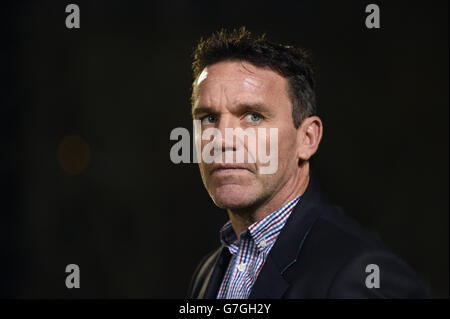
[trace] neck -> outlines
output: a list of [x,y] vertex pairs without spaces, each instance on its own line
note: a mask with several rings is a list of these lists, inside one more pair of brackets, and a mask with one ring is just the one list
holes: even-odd
[[298,196],[304,193],[309,183],[309,162],[305,160],[299,167],[296,174],[291,178],[277,191],[262,203],[255,207],[248,208],[244,210],[234,211],[228,210],[229,217],[238,240],[240,240],[240,234],[248,228],[252,224],[263,219],[271,213],[280,208]]

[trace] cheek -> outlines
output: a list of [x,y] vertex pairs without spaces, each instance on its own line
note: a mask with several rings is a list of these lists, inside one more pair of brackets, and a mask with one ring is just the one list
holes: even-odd
[[295,149],[297,141],[297,131],[294,127],[293,124],[291,128],[291,126],[282,128],[278,130],[279,132],[279,141],[280,149],[287,150],[291,151],[291,153],[296,151]]
[[295,129],[290,129],[276,128],[276,130],[271,130],[265,127],[263,131],[258,131],[256,142],[256,148],[252,151],[249,145],[246,146],[248,152],[254,154],[258,164],[262,165],[266,164],[270,161],[274,160],[276,156],[279,163],[295,159],[296,155],[296,138],[297,134]]

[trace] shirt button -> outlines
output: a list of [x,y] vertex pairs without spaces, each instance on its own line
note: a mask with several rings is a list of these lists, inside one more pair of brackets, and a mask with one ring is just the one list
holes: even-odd
[[267,246],[267,242],[264,240],[262,240],[259,245],[262,249],[263,248]]
[[240,272],[243,272],[245,270],[246,266],[246,264],[244,263],[242,263],[237,266],[237,267]]

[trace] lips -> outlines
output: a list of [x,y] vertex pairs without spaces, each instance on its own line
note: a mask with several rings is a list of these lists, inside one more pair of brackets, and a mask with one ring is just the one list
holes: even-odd
[[248,168],[242,165],[230,164],[226,164],[214,164],[211,169],[211,173],[216,172],[231,172],[241,170],[248,170]]

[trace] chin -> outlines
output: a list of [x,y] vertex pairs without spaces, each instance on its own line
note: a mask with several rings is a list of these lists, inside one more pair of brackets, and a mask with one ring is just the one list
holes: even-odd
[[226,184],[228,185],[223,185],[214,189],[210,194],[215,204],[219,207],[225,209],[242,209],[250,206],[254,203],[254,199],[249,192],[249,187],[236,184]]

